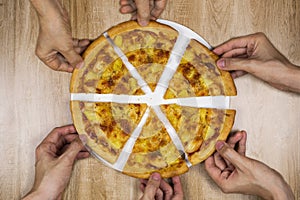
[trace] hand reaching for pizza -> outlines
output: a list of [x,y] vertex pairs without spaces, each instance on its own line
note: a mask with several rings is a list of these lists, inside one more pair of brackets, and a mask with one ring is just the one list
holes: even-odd
[[137,20],[140,25],[142,26],[146,26],[149,22],[149,20],[155,20],[158,18],[165,8],[167,1],[168,0],[120,0],[120,12],[123,14],[131,14],[132,16],[131,20]]
[[162,179],[159,173],[154,173],[150,176],[149,180],[141,179],[141,183],[140,187],[143,193],[144,193],[140,200],[182,200],[183,198],[183,192],[179,176],[176,176],[172,178],[172,182],[173,186],[172,186]]
[[216,54],[221,56],[222,58],[218,60],[217,64],[220,69],[224,70],[231,71],[234,78],[244,75],[246,73],[250,73],[259,78],[265,81],[274,87],[281,90],[285,90],[295,92],[300,92],[300,67],[294,65],[276,49],[266,36],[262,33],[257,33],[250,35],[236,38],[232,39],[217,47],[213,50]]
[[35,8],[38,14],[40,27],[38,39],[36,47],[36,54],[46,65],[54,70],[61,71],[72,72],[75,67],[80,68],[83,64],[83,60],[80,55],[87,47],[90,41],[86,39],[82,40],[74,39],[72,38],[71,27],[69,17],[67,11],[63,7],[59,1],[55,0],[31,0],[32,4]]
[[246,131],[238,132],[233,136],[229,138],[227,143],[219,141],[216,145],[217,152],[205,161],[205,167],[208,173],[211,177],[221,189],[224,193],[240,193],[257,195],[266,199],[294,199],[294,196],[289,186],[278,172],[264,164],[256,160],[251,159],[245,156],[246,144]]
[[53,129],[49,134],[36,149],[35,179],[35,181],[32,190],[23,199],[59,199],[62,193],[66,187],[69,181],[74,163],[76,159],[81,159],[89,157],[89,153],[85,149],[79,138],[73,125],[65,126]]

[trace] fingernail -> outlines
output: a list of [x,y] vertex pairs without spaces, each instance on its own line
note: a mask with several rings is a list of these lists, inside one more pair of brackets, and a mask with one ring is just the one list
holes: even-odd
[[83,144],[85,145],[87,142],[87,136],[82,134],[79,134],[79,137]]
[[84,66],[84,62],[83,61],[79,63],[76,65],[76,68],[79,69],[83,67]]
[[219,150],[221,150],[223,147],[225,143],[223,142],[225,141],[217,141],[216,145],[216,149]]
[[217,61],[217,64],[219,68],[225,68],[225,60],[223,59],[221,59]]
[[139,23],[141,26],[147,26],[148,24],[149,23],[145,20],[140,20]]
[[153,173],[151,176],[153,180],[159,181],[161,178],[160,174],[158,173]]

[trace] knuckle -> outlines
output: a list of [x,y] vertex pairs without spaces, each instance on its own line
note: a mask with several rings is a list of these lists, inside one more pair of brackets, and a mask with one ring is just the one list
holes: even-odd
[[56,127],[52,129],[51,133],[59,132],[60,131],[60,127]]
[[47,146],[47,144],[43,143],[42,143],[39,145],[38,146],[35,151],[36,155],[37,156],[38,156],[43,152],[46,150]]
[[44,58],[44,54],[42,52],[41,48],[37,45],[35,50],[35,54],[38,58],[43,59]]
[[228,188],[225,186],[224,185],[221,189],[223,193],[227,194],[230,193]]
[[259,40],[263,40],[266,39],[266,35],[262,32],[259,32],[255,34],[255,38],[256,36]]

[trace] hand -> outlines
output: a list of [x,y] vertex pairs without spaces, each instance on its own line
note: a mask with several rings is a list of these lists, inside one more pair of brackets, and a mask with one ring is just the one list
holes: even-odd
[[228,41],[215,48],[213,52],[223,57],[217,61],[218,67],[223,70],[231,71],[233,78],[241,76],[247,73],[250,73],[255,76],[265,81],[274,87],[281,90],[286,90],[296,92],[300,92],[300,68],[290,63],[288,59],[285,57],[277,50],[263,33],[257,33],[251,35],[235,38]]
[[69,17],[67,11],[63,7],[59,1],[55,0],[31,0],[38,13],[40,27],[39,30],[39,34],[36,47],[36,55],[48,66],[54,70],[61,71],[72,72],[75,67],[79,68],[83,66],[83,60],[80,55],[87,47],[90,41],[86,39],[82,40],[74,39],[72,38],[71,27]]
[[278,172],[264,164],[256,160],[245,157],[246,143],[246,131],[238,132],[233,136],[228,139],[228,143],[219,140],[216,145],[217,152],[212,156],[209,157],[205,162],[205,167],[208,173],[211,177],[221,189],[224,193],[239,193],[257,195],[266,199],[294,199],[294,196],[289,186]]
[[148,25],[150,18],[151,20],[155,20],[158,18],[165,8],[167,1],[168,0],[120,0],[120,7],[121,5],[120,12],[123,14],[131,14],[132,16],[131,20],[136,20],[137,18],[138,23],[142,26],[144,26]]
[[62,193],[66,187],[69,181],[74,163],[76,159],[81,159],[89,157],[89,153],[85,149],[79,138],[73,125],[69,125],[62,127],[53,129],[49,134],[36,149],[35,179],[32,190],[26,196],[24,199],[60,199]]
[[150,176],[150,180],[141,179],[141,183],[140,187],[143,193],[144,193],[140,200],[182,200],[183,198],[183,193],[181,183],[178,175],[172,178],[172,182],[173,186],[170,186],[166,181],[162,179],[159,173],[154,173]]

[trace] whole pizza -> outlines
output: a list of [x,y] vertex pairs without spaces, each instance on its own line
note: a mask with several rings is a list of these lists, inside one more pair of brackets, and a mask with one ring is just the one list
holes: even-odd
[[107,165],[125,174],[139,178],[148,178],[152,172],[159,172],[164,177],[170,177],[187,172],[190,167],[203,161],[214,152],[216,140],[226,140],[234,121],[235,111],[229,109],[228,96],[236,95],[236,90],[232,79],[229,73],[218,69],[216,65],[217,56],[190,34],[181,26],[176,27],[152,21],[145,27],[141,27],[134,21],[129,21],[113,27],[105,32],[88,47],[83,56],[85,64],[83,68],[74,70],[71,81],[71,110],[74,124],[79,134],[86,137],[86,146],[93,155]]

